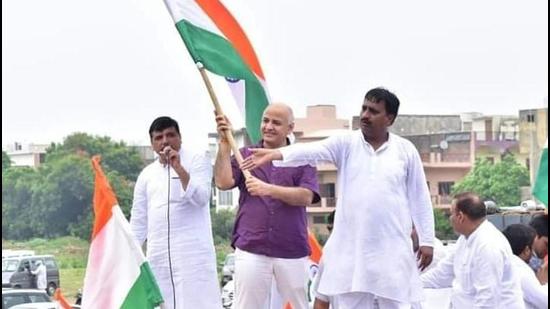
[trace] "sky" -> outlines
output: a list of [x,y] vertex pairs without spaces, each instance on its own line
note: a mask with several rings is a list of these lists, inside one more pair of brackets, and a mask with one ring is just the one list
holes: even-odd
[[[400,114],[454,114],[466,112],[479,112],[489,115],[517,115],[520,109],[548,107],[548,0],[523,1],[499,0],[474,1],[406,0],[364,1],[358,0],[227,0],[222,1],[238,20],[252,42],[263,68],[272,100],[293,106],[297,117],[304,117],[306,105],[335,104],[339,118],[350,118],[358,113],[366,90],[382,85],[395,93],[401,100]],[[93,135],[106,135],[133,145],[148,145],[148,127],[156,116],[169,115],[179,122],[184,142],[196,145],[206,144],[207,133],[215,130],[212,104],[198,72],[186,50],[169,14],[161,0],[24,0],[2,0],[2,144],[62,142],[63,138],[74,132],[86,132]],[[236,127],[243,124],[230,93],[222,79],[211,76],[223,108]]]

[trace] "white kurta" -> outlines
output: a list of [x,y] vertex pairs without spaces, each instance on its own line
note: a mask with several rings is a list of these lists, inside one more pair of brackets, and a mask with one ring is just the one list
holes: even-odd
[[452,287],[451,301],[453,308],[523,309],[524,306],[519,278],[514,270],[512,263],[513,254],[507,240],[502,233],[486,220],[467,238],[460,236],[452,253],[447,256],[434,268],[421,276],[424,288],[439,288]]
[[31,271],[32,274],[36,276],[36,281],[37,289],[40,289],[45,290],[47,287],[47,270],[44,264],[40,264],[34,271]]
[[513,258],[512,263],[517,273],[520,278],[522,291],[526,309],[548,309],[548,285],[541,285],[535,274],[535,273],[527,263],[517,256],[514,255]]
[[[136,182],[130,223],[133,232],[140,244],[147,240],[147,256],[164,298],[166,308],[173,308],[173,291],[170,274],[169,259],[169,249],[176,294],[176,309],[192,309],[196,308],[213,309],[221,308],[220,288],[217,282],[216,257],[213,241],[209,208],[212,171],[211,162],[208,154],[196,154],[184,147],[180,152],[181,164],[191,177],[186,190],[184,190],[176,172],[170,167],[170,181],[168,177],[168,167],[163,167],[158,160],[147,166],[141,173]],[[168,194],[170,194],[170,231],[168,231]]]
[[283,162],[273,162],[277,165],[286,165],[315,164],[326,162],[334,163],[338,168],[337,209],[332,234],[323,250],[324,271],[320,280],[318,292],[328,296],[351,292],[363,292],[402,302],[416,302],[422,300],[422,290],[411,242],[412,221],[415,224],[421,245],[433,246],[434,234],[434,223],[432,206],[422,164],[417,151],[412,143],[391,133],[387,142],[375,151],[365,140],[360,130],[345,135],[332,137],[322,141],[304,144],[297,144],[282,148]]

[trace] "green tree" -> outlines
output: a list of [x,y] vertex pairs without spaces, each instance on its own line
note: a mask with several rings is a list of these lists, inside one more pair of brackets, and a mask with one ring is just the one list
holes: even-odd
[[453,186],[453,194],[467,191],[474,192],[484,199],[490,199],[500,206],[520,205],[521,197],[520,187],[529,185],[529,175],[527,169],[519,164],[515,159],[513,155],[509,154],[504,156],[500,162],[493,164],[485,159],[477,160],[473,170],[460,182]]
[[71,154],[76,154],[90,158],[95,155],[101,155],[102,161],[102,165],[105,171],[116,171],[121,175],[129,179],[135,180],[143,167],[144,163],[135,149],[129,147],[123,142],[113,142],[110,137],[105,136],[101,137],[97,136],[91,136],[85,133],[73,133],[65,138],[63,144],[52,144],[47,151],[46,162],[50,161],[54,161],[61,157]]
[[454,232],[450,222],[449,216],[445,214],[445,212],[439,209],[434,209],[435,230],[435,234],[437,238],[441,240],[456,239],[457,235]]
[[29,219],[32,215],[32,208],[31,208],[33,189],[38,182],[38,174],[34,169],[23,167],[12,168],[11,167],[2,173],[2,236],[6,239],[23,239],[31,237],[34,233],[33,224]]
[[117,196],[118,202],[126,216],[129,218],[134,182],[143,164],[138,154],[121,143],[112,142],[109,137],[92,137],[82,133],[76,133],[66,138],[64,144],[52,144],[48,150],[45,163],[36,169],[12,167],[2,173],[2,228],[3,236],[8,239],[26,239],[32,237],[41,237],[48,238],[71,235],[86,239],[90,237],[93,217],[92,200],[94,181],[90,160],[91,156],[97,154],[101,155],[103,168]]
[[232,234],[235,218],[235,212],[228,210],[221,210],[217,211],[212,207],[211,212],[212,228],[214,240],[216,245],[223,243],[227,243],[231,241]]
[[4,151],[2,151],[2,172],[3,172],[11,166],[11,160],[8,154]]

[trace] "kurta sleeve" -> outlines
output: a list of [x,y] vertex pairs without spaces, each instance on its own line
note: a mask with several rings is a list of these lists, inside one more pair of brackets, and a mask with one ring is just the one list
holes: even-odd
[[203,153],[195,155],[193,159],[191,168],[189,172],[190,178],[187,186],[187,190],[182,190],[182,205],[185,207],[189,205],[197,207],[208,207],[210,201],[212,178],[212,166],[210,157],[207,151]]
[[147,238],[148,214],[148,203],[147,198],[145,177],[143,173],[138,176],[134,189],[133,202],[131,212],[130,223],[131,229],[136,239],[141,246]]
[[311,165],[316,166],[321,163],[334,163],[337,167],[341,166],[342,161],[352,135],[342,135],[340,136],[335,136],[316,142],[296,144],[284,147],[279,149],[283,157],[283,161],[274,161],[274,166],[299,166],[308,164]]
[[433,209],[429,191],[421,160],[417,150],[411,143],[408,148],[409,157],[407,171],[407,196],[411,213],[412,219],[419,237],[419,246],[434,246],[435,231]]
[[541,285],[534,273],[528,266],[518,271],[521,272],[521,283],[522,289],[524,296],[526,302],[533,305],[537,308],[548,308],[548,285]]
[[486,245],[481,247],[478,255],[473,258],[470,271],[469,278],[471,280],[474,291],[474,308],[479,309],[483,308],[487,309],[492,308],[497,308],[499,303],[499,298],[501,294],[499,285],[494,283],[502,282],[504,265],[504,257],[501,251]]
[[452,252],[446,255],[436,266],[425,273],[422,274],[421,277],[422,284],[424,288],[434,288],[436,289],[453,287],[451,286],[455,276],[454,271],[454,250]]

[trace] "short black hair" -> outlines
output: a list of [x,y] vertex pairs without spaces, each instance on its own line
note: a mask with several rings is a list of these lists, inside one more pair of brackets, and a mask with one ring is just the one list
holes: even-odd
[[175,128],[179,136],[180,134],[178,122],[173,119],[167,116],[162,116],[157,118],[152,122],[152,123],[149,129],[149,134],[151,139],[152,138],[153,132],[161,132],[168,128],[173,127]]
[[365,96],[365,100],[367,100],[376,103],[384,102],[386,111],[387,114],[394,115],[394,121],[397,116],[400,104],[400,102],[396,95],[386,89],[381,87],[377,87],[368,91]]
[[522,253],[525,247],[531,247],[534,241],[536,233],[534,229],[528,225],[522,224],[511,224],[505,228],[502,232],[507,239],[510,244],[514,255],[518,255]]
[[548,237],[548,215],[546,214],[540,214],[533,216],[529,224],[535,231],[538,236],[541,237],[543,236]]
[[465,214],[472,220],[477,220],[486,217],[486,207],[484,203],[478,195],[474,193],[470,192],[464,192],[458,194],[454,197],[456,201],[455,204],[457,209]]

